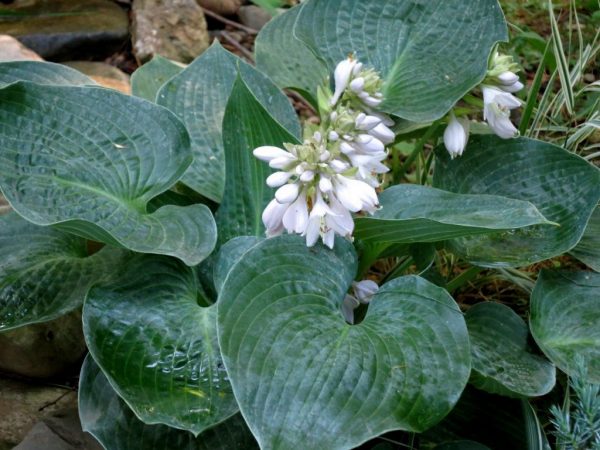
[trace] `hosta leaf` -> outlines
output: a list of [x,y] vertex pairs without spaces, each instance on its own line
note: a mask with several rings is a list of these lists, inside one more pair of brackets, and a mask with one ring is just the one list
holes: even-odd
[[38,225],[53,225],[90,239],[124,247],[139,252],[173,255],[190,265],[196,265],[213,250],[216,239],[215,224],[211,213],[203,204],[186,207],[166,206],[151,214],[145,212],[148,201],[169,188],[182,176],[192,159],[187,132],[175,116],[165,109],[143,100],[121,94],[111,90],[92,87],[57,87],[20,82],[0,90],[0,187],[13,208],[23,217]]
[[373,215],[356,219],[355,236],[361,240],[400,243],[425,242],[435,242],[457,237],[526,227],[536,224],[549,223],[531,203],[498,196],[486,195],[461,195],[421,185],[401,184],[385,190],[379,197],[382,208]]
[[312,96],[311,100],[316,101],[317,87],[325,83],[329,75],[329,71],[324,61],[318,59],[307,46],[293,34],[293,27],[302,6],[297,6],[272,19],[260,32],[255,42],[255,56],[257,68],[270,76],[277,85],[283,88],[292,87]]
[[524,138],[505,140],[490,135],[486,136],[472,136],[468,146],[461,158],[451,160],[446,150],[442,147],[438,148],[434,176],[434,187],[462,194],[492,194],[531,202],[548,220],[558,223],[558,227],[545,225],[493,234],[461,238],[451,241],[451,248],[473,264],[489,267],[502,266],[522,266],[560,255],[575,246],[581,237],[591,214],[600,199],[600,171],[581,158],[559,147],[544,142]]
[[106,450],[247,450],[259,448],[239,414],[204,432],[196,438],[189,432],[162,425],[148,425],[142,422],[116,393],[103,373],[89,354],[82,367],[79,385],[79,413],[83,429],[93,435]]
[[229,241],[220,248],[214,265],[213,274],[214,284],[217,292],[220,291],[227,276],[231,269],[244,253],[264,239],[256,236],[240,236]]
[[349,449],[389,430],[398,429],[421,431],[433,425],[449,412],[466,384],[470,369],[469,343],[465,323],[457,305],[445,291],[416,276],[398,278],[384,285],[372,300],[364,322],[349,326],[342,317],[341,303],[354,277],[357,265],[353,248],[346,240],[337,240],[333,252],[321,246],[307,248],[303,238],[296,236],[282,236],[263,241],[245,253],[228,275],[219,297],[218,318],[219,341],[225,364],[241,411],[262,448],[277,449],[293,449],[301,442],[304,449]]
[[528,328],[525,322],[509,307],[498,303],[491,303],[487,302],[478,304],[469,309],[466,315],[466,319],[471,344],[472,360],[472,368],[471,383],[477,387],[492,393],[511,396],[524,396],[528,397],[544,395],[552,389],[555,383],[555,367],[543,357],[532,353],[528,347]]
[[222,421],[236,412],[237,408],[220,356],[216,332],[216,306],[205,308],[198,306],[199,288],[195,273],[177,260],[161,256],[141,255],[112,283],[94,287],[87,296],[83,311],[84,333],[90,352],[102,369],[117,392],[143,421],[149,424],[159,423],[199,433]]
[[600,383],[600,303],[600,274],[592,272],[552,272],[544,270],[540,274],[531,297],[530,326],[533,337],[547,357],[566,373],[571,374],[575,372],[577,359],[582,358],[586,363],[590,382]]
[[596,207],[588,223],[584,233],[581,239],[575,248],[572,249],[570,253],[578,259],[597,272],[600,272],[600,207]]
[[264,236],[264,227],[261,217],[264,208],[273,197],[274,191],[266,186],[265,180],[272,171],[267,164],[254,157],[252,152],[255,148],[265,145],[272,145],[280,147],[286,142],[297,143],[297,138],[292,135],[275,120],[256,98],[242,79],[238,78],[235,83],[228,102],[223,121],[223,136],[226,166],[225,196],[216,215],[219,231],[219,242],[223,243],[237,236]]
[[[425,122],[440,118],[461,98],[484,78],[489,54],[496,41],[507,41],[507,29],[503,14],[497,0],[454,0],[434,1],[412,0],[344,0],[333,2],[326,0],[309,0],[304,3],[300,10],[286,13],[297,15],[293,29],[294,36],[303,42],[317,57],[325,62],[331,74],[337,63],[354,51],[359,60],[380,72],[385,81],[383,110],[411,121]],[[272,63],[262,67],[274,76],[290,61],[282,45],[280,50],[273,43],[267,48],[275,50],[271,57],[280,64]],[[282,32],[290,33],[290,20],[281,19],[271,27],[279,26],[283,31],[276,32],[271,28],[267,28],[265,39],[277,39]],[[290,87],[305,88],[306,78],[303,69]],[[321,72],[321,65],[310,59],[306,63],[317,73]],[[258,40],[264,47],[263,37]]]
[[300,135],[300,126],[293,107],[285,95],[264,75],[234,55],[224,49],[216,42],[211,47],[177,76],[172,79],[159,91],[157,101],[171,110],[183,121],[190,134],[194,161],[181,180],[188,186],[211,200],[220,201],[223,195],[225,175],[225,163],[223,147],[222,122],[229,96],[235,81],[239,74],[260,104],[285,128],[296,137]]
[[131,84],[132,94],[153,102],[155,101],[159,90],[167,81],[182,71],[186,66],[170,60],[159,55],[155,55],[151,60],[136,70],[131,77]]
[[67,66],[48,62],[34,61],[11,61],[0,63],[0,88],[12,83],[19,81],[29,81],[44,85],[95,85],[95,82],[80,72]]
[[36,226],[27,222],[15,213],[0,216],[0,252],[3,256],[0,260],[0,330],[6,330],[29,324],[52,320],[81,306],[88,290],[91,285],[108,277],[127,261],[127,252],[105,248],[89,257],[85,239],[45,227]]

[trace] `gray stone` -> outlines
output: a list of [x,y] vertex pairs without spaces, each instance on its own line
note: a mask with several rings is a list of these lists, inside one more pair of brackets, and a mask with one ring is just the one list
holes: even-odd
[[127,94],[131,94],[130,77],[118,68],[102,62],[80,61],[70,61],[64,63],[64,64],[77,70],[88,76],[102,86],[120,91],[121,92]]
[[205,18],[201,7],[193,0],[134,0],[132,9],[133,23],[133,52],[141,63],[150,59],[156,54],[184,63],[190,62],[203,52],[209,45],[209,37]]
[[40,449],[49,450],[71,450],[72,448],[69,444],[56,434],[43,422],[38,422],[25,437],[24,441],[23,441],[12,450],[36,450]]
[[60,60],[94,56],[99,57],[107,56],[121,47],[128,37],[128,18],[126,12],[114,2],[109,0],[17,0],[7,5],[0,4],[0,34],[8,34],[13,36],[45,59]]
[[32,385],[9,379],[0,378],[0,448],[11,448],[20,443],[35,423],[44,418],[49,417],[63,410],[77,408],[77,392],[68,389],[38,385]]
[[250,28],[257,30],[259,30],[267,24],[272,18],[271,14],[266,10],[255,5],[249,5],[245,6],[242,6],[237,13],[241,23]]
[[8,35],[0,35],[0,61],[21,61],[25,60],[42,61],[43,59],[36,53],[26,47],[13,37]]
[[29,325],[0,333],[0,370],[34,378],[44,378],[54,376],[76,366],[81,360],[86,350],[82,329],[80,313],[72,313],[49,322]]
[[222,15],[232,15],[236,13],[240,7],[244,2],[244,0],[197,0],[198,4],[203,7],[209,10]]
[[54,416],[44,419],[36,424],[26,436],[22,442],[12,450],[102,450],[102,446],[90,435],[82,431],[77,409],[70,410],[62,411]]

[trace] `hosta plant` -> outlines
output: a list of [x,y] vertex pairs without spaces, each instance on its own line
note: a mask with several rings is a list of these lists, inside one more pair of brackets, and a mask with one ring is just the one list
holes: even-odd
[[[460,420],[483,406],[518,424],[504,429],[507,448],[545,448],[544,432],[528,399],[548,394],[556,384],[557,369],[570,375],[582,357],[591,383],[600,380],[600,275],[579,265],[577,271],[544,270],[539,274],[526,312],[486,297],[467,309],[450,295],[472,274],[484,270],[503,274],[572,252],[597,271],[599,250],[591,244],[598,226],[600,171],[586,160],[556,145],[518,136],[513,111],[524,105],[518,65],[496,47],[507,38],[507,24],[496,0],[339,0],[308,0],[273,19],[257,36],[254,67],[216,44],[185,68],[158,56],[133,74],[133,97],[105,89],[72,69],[50,63],[16,62],[0,63],[0,189],[13,210],[0,217],[0,331],[46,321],[82,307],[84,333],[89,352],[80,376],[79,403],[82,425],[107,449],[333,449],[369,448],[410,433],[425,448],[486,448]],[[295,90],[313,107],[318,120],[301,122],[282,88]],[[465,271],[454,278],[446,271],[448,260],[459,261]]]

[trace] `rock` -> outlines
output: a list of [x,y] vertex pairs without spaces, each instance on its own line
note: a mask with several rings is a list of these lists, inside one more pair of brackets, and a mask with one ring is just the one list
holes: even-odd
[[8,35],[0,35],[0,61],[32,60],[35,61],[43,61],[43,59],[36,53],[26,47],[13,37]]
[[194,0],[135,0],[133,4],[133,50],[140,63],[149,60],[155,53],[176,61],[187,63],[191,61],[203,52],[209,45],[209,37],[203,11]]
[[256,30],[260,30],[268,22],[272,19],[271,14],[264,9],[254,5],[241,6],[237,14],[242,24],[248,27]]
[[126,12],[111,0],[16,0],[6,5],[0,2],[0,34],[10,34],[44,58],[54,60],[76,59],[80,57],[105,57],[121,47],[128,37],[128,18]]
[[131,94],[130,77],[118,68],[102,62],[80,61],[70,61],[64,63],[64,64],[77,70],[88,76],[102,86],[120,91],[121,92],[127,94]]
[[0,378],[0,448],[11,448],[18,444],[32,427],[41,419],[51,416],[62,410],[77,408],[77,392],[62,388],[31,385],[22,382]]
[[35,450],[39,449],[52,450],[71,450],[72,448],[69,444],[56,434],[43,422],[38,422],[26,436],[23,442],[12,449],[15,450]]
[[232,15],[236,13],[240,7],[244,2],[244,0],[196,0],[199,5],[209,10],[222,15]]
[[83,336],[80,313],[75,312],[49,322],[29,325],[0,333],[0,370],[13,373],[32,378],[42,378],[51,377],[67,371],[79,363],[85,354],[86,348]]
[[57,414],[54,416],[43,420],[37,423],[26,436],[24,440],[12,450],[102,450],[102,446],[90,435],[83,432],[80,423],[77,410],[71,409]]

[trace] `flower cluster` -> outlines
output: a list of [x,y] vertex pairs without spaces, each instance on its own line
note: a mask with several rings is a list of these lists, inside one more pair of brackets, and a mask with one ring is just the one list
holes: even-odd
[[[515,72],[518,68],[510,56],[494,53],[485,81],[481,86],[483,97],[483,117],[495,134],[504,139],[512,138],[518,136],[518,131],[510,119],[511,110],[521,107],[521,101],[512,94],[521,90],[524,86]],[[465,119],[457,119],[452,111],[449,116],[448,125],[444,134],[444,143],[452,158],[462,155],[467,143],[469,132],[469,121]]]
[[338,64],[334,73],[335,91],[330,97],[327,113],[318,130],[310,131],[302,144],[284,144],[284,148],[265,146],[254,149],[254,156],[269,163],[270,167],[279,170],[267,178],[267,185],[276,189],[275,197],[264,210],[262,218],[269,237],[285,232],[305,235],[307,246],[313,246],[320,237],[328,247],[333,248],[335,234],[350,237],[355,227],[351,213],[364,212],[372,214],[379,207],[376,189],[379,185],[378,175],[389,171],[383,162],[387,157],[386,146],[394,141],[395,135],[389,127],[394,124],[388,117],[373,110],[382,102],[381,81],[377,73],[370,69],[366,69],[352,56]]

